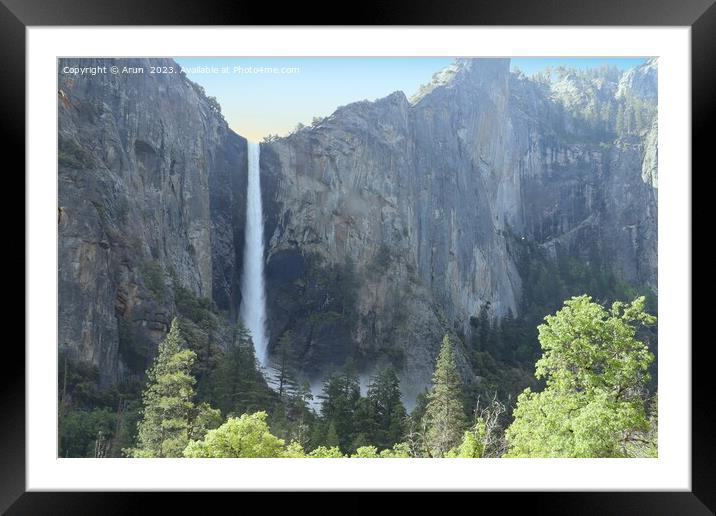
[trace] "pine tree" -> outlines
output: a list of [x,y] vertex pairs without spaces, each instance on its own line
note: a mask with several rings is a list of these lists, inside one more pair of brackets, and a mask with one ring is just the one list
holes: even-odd
[[325,446],[330,447],[338,447],[340,443],[336,429],[335,421],[330,421],[326,434],[325,441]]
[[353,415],[352,434],[352,441],[347,451],[352,453],[360,447],[372,444],[378,429],[372,404],[367,398],[360,397],[356,403]]
[[508,312],[502,320],[500,326],[500,339],[503,360],[515,361],[517,357],[517,350],[522,342],[519,333],[518,323],[514,317],[512,310],[508,308]]
[[221,414],[204,403],[198,407],[193,404],[195,378],[190,373],[197,355],[187,348],[177,319],[173,319],[169,333],[159,347],[157,356],[151,369],[147,373],[148,385],[143,394],[142,418],[138,425],[137,447],[124,451],[134,457],[180,457],[190,438],[200,438],[210,426],[216,423]]
[[[316,417],[310,406],[313,397],[308,382],[304,382],[301,386],[296,388],[295,392],[285,396],[281,402],[277,403],[271,415],[271,427],[278,436],[289,442],[296,442],[302,446],[306,446],[315,440],[312,436],[312,430],[315,426]],[[316,443],[322,442],[320,436]]]
[[298,389],[298,382],[296,378],[296,372],[295,361],[292,352],[292,335],[291,331],[287,331],[279,338],[279,345],[277,361],[272,379],[278,394],[280,400],[291,397],[297,393]]
[[406,411],[401,399],[400,384],[395,371],[391,368],[387,368],[378,372],[371,380],[368,390],[367,397],[370,404],[372,416],[375,422],[375,429],[372,434],[371,442],[380,449],[389,448],[402,440],[405,434],[405,425]]
[[216,402],[223,413],[237,415],[270,409],[273,404],[272,393],[259,369],[251,336],[240,320],[235,325],[233,342],[225,352],[217,367],[216,376]]
[[461,383],[455,360],[450,338],[446,335],[443,340],[442,345],[433,376],[433,387],[428,396],[428,401],[425,414],[427,433],[425,437],[429,455],[433,457],[442,457],[451,449],[460,444],[467,424],[462,400]]
[[311,391],[310,384],[305,380],[298,389],[294,397],[295,403],[304,409],[309,410],[314,397]]
[[477,330],[478,334],[479,351],[487,351],[490,343],[490,337],[491,327],[489,313],[490,303],[489,301],[481,307],[478,319],[478,326]]
[[343,373],[331,375],[326,381],[323,388],[321,412],[323,419],[333,425],[341,447],[343,451],[350,449],[356,434],[355,415],[358,404],[361,397],[358,377],[352,366],[348,364],[344,369]]
[[307,445],[310,440],[311,429],[315,424],[315,415],[310,407],[310,403],[313,398],[309,385],[306,383],[298,389],[298,391],[288,400],[287,415],[287,419],[291,422],[292,426],[289,437],[303,446]]

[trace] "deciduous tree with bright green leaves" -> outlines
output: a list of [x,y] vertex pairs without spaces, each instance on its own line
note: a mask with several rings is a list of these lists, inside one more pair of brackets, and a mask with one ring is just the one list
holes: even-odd
[[402,442],[401,443],[397,443],[390,449],[386,449],[380,452],[380,458],[411,458],[410,449],[408,443]]
[[[184,457],[197,458],[255,458],[259,457],[272,458],[285,456],[284,441],[271,434],[266,420],[267,416],[266,412],[261,411],[253,414],[244,414],[240,417],[231,417],[217,429],[209,431],[203,440],[194,440],[189,443],[183,453]],[[298,451],[293,447],[288,450],[294,454]]]
[[513,421],[506,433],[509,447],[507,457],[629,457],[630,442],[641,437],[650,428],[645,406],[645,385],[648,380],[647,370],[654,358],[646,344],[636,337],[640,326],[655,324],[657,318],[645,312],[645,298],[640,296],[630,303],[616,302],[608,309],[592,301],[591,297],[585,295],[569,299],[558,312],[545,318],[546,323],[539,326],[539,340],[544,353],[537,363],[535,376],[547,380],[543,392],[532,392],[528,387],[518,398]]
[[291,441],[286,447],[283,457],[288,458],[306,458],[306,454],[302,446],[299,442],[295,441]]
[[473,428],[465,432],[462,442],[459,446],[446,454],[447,458],[479,458],[483,457],[484,447],[484,443],[486,435],[486,426],[484,420],[478,418]]
[[355,454],[351,455],[351,458],[380,458],[376,447],[371,445],[362,446],[357,448]]
[[486,405],[481,406],[479,398],[475,412],[476,416],[474,425],[464,433],[462,443],[456,448],[447,453],[447,457],[454,458],[471,458],[502,457],[505,452],[505,445],[504,428],[502,421],[507,412],[507,406],[500,401],[496,392]]
[[328,447],[326,446],[319,446],[307,455],[311,458],[346,458],[341,451],[337,446]]

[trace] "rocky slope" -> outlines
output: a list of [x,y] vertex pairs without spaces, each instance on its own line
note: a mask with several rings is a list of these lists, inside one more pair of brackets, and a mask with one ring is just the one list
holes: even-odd
[[[151,60],[151,65],[174,67],[176,74],[149,75],[150,60],[135,59],[101,60],[83,59],[61,59],[58,67],[59,233],[59,346],[74,358],[97,365],[103,384],[112,384],[130,375],[142,375],[176,311],[175,295],[179,285],[195,296],[212,298],[219,306],[228,310],[235,308],[243,239],[243,225],[246,172],[246,141],[231,131],[213,103],[200,88],[186,79],[172,60]],[[79,76],[62,73],[64,66],[91,67],[111,64],[145,70],[143,74],[104,74]]]
[[[592,74],[560,71],[560,76],[541,82],[510,71],[509,59],[460,60],[437,75],[410,100],[400,91],[374,102],[359,102],[338,109],[333,115],[287,137],[262,145],[262,175],[270,186],[263,191],[267,213],[269,323],[272,343],[286,330],[293,331],[306,372],[318,374],[350,356],[366,357],[366,365],[388,360],[402,368],[405,392],[412,396],[428,382],[441,335],[450,330],[462,336],[470,332],[470,321],[488,302],[493,318],[520,313],[523,285],[512,243],[516,240],[534,243],[556,262],[561,256],[575,257],[592,267],[608,270],[627,283],[656,289],[656,63],[652,61],[623,75],[610,71]],[[342,280],[342,288],[329,287]]]

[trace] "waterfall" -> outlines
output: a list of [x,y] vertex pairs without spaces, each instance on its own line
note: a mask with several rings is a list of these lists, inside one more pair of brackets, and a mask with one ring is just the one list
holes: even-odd
[[240,317],[252,336],[257,359],[262,366],[266,365],[268,340],[266,334],[265,322],[266,318],[266,307],[264,277],[264,260],[263,221],[260,178],[260,144],[248,141],[248,180],[245,231],[245,241],[243,263],[243,275],[241,285],[241,296]]

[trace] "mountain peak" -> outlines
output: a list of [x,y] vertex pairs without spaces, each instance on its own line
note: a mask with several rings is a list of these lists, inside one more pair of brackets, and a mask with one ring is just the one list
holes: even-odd
[[623,74],[619,82],[618,89],[616,94],[617,98],[627,95],[631,95],[640,98],[653,100],[657,100],[658,90],[658,58],[653,57],[640,65],[630,69]]
[[450,87],[454,84],[463,80],[469,81],[471,84],[480,85],[491,83],[494,79],[502,76],[507,77],[509,74],[510,58],[456,58],[452,63],[433,75],[431,81],[421,86],[415,94],[409,98],[410,102],[414,106],[435,90],[444,87]]

